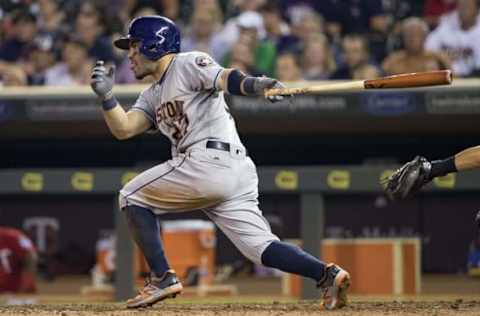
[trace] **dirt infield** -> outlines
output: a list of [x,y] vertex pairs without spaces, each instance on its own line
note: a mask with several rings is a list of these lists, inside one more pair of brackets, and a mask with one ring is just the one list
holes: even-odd
[[455,300],[451,301],[405,301],[379,302],[355,301],[343,309],[332,312],[321,310],[319,304],[310,302],[284,303],[277,302],[269,303],[228,303],[210,304],[178,303],[158,304],[152,308],[136,310],[125,310],[124,305],[116,303],[81,304],[62,304],[19,306],[0,306],[0,316],[34,315],[39,316],[102,316],[157,315],[174,316],[189,315],[208,316],[213,315],[218,316],[222,315],[233,316],[247,315],[274,316],[301,315],[331,315],[358,316],[399,315],[403,316],[412,315],[426,315],[433,316],[452,315],[467,316],[480,315],[480,301],[470,301]]
[[[281,286],[278,280],[233,280],[238,287],[240,295],[224,297],[215,296],[203,297],[188,296],[186,293],[173,300],[168,300],[149,309],[133,310],[126,310],[123,303],[111,303],[112,297],[92,297],[80,295],[80,287],[89,284],[89,279],[81,279],[73,278],[59,279],[52,283],[40,283],[40,294],[31,296],[18,296],[0,295],[0,316],[106,316],[154,316],[158,315],[173,316],[193,315],[206,316],[238,316],[242,315],[277,316],[302,315],[367,316],[394,315],[465,316],[480,315],[480,280],[457,275],[439,276],[428,276],[423,277],[422,294],[410,297],[374,296],[350,295],[351,303],[345,309],[332,312],[322,311],[317,301],[311,302],[300,301],[279,295]],[[39,305],[6,306],[8,304],[16,304],[30,301]]]

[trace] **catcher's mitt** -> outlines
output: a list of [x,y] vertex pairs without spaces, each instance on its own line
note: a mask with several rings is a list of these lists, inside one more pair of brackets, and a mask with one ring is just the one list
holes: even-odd
[[394,172],[386,181],[385,192],[390,199],[395,200],[403,199],[416,192],[427,183],[431,181],[430,173],[431,169],[431,163],[425,158],[417,155],[413,160],[406,163],[399,169]]

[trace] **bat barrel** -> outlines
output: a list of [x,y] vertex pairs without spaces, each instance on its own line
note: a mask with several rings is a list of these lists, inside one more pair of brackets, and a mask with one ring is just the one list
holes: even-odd
[[441,71],[436,71],[413,73],[403,74],[391,76],[375,79],[365,80],[364,85],[366,89],[377,89],[400,88],[423,87],[427,86],[444,85],[451,84],[452,80],[452,74],[450,70],[439,70]]

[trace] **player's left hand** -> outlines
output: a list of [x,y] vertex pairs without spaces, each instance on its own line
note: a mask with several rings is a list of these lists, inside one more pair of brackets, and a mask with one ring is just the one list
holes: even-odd
[[[285,88],[285,85],[279,81],[273,78],[265,77],[257,77],[255,81],[254,86],[255,93],[261,95],[263,94],[265,90],[270,89]],[[282,100],[286,97],[290,97],[288,96],[277,95],[273,96],[270,96],[266,98],[271,102],[277,102]]]
[[432,180],[430,175],[431,167],[431,163],[426,158],[419,156],[412,160],[406,163],[399,169],[394,172],[386,181],[385,192],[390,199],[395,200],[403,199],[416,192],[422,188],[426,184]]
[[92,72],[90,85],[93,91],[102,99],[106,99],[112,96],[112,91],[114,83],[115,66],[111,66],[108,70],[104,65],[104,61],[98,60]]

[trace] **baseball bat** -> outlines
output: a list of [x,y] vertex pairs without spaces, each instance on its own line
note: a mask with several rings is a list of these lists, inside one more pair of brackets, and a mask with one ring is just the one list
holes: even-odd
[[313,94],[328,92],[359,91],[367,89],[382,89],[403,88],[422,87],[440,85],[447,85],[452,83],[452,74],[450,70],[441,70],[439,71],[435,71],[410,73],[388,76],[375,79],[360,80],[345,82],[333,83],[322,85],[315,85],[303,87],[289,88],[269,89],[265,91],[265,97],[279,95]]

